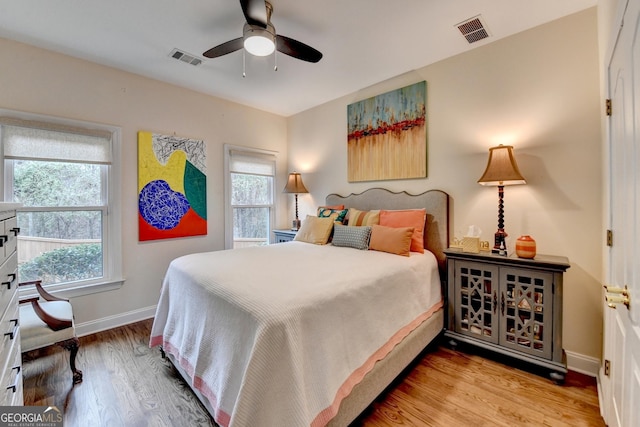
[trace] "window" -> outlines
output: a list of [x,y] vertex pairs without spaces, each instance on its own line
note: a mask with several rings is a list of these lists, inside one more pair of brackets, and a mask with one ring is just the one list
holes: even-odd
[[20,233],[18,237],[19,277],[21,281],[41,279],[52,290],[76,290],[66,295],[79,295],[121,285],[120,212],[118,205],[119,175],[114,160],[117,156],[119,130],[112,128],[91,126],[83,123],[83,127],[57,121],[40,121],[41,117],[22,119],[0,117],[0,135],[3,153],[5,200],[21,203],[17,216]]
[[250,149],[225,145],[226,193],[225,248],[235,248],[268,244],[270,235],[274,220],[274,193],[276,161],[275,153],[261,150]]

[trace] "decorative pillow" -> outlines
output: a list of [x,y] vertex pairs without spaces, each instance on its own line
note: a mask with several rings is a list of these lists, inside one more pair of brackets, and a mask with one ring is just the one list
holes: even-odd
[[361,211],[357,209],[353,208],[349,208],[348,219],[348,226],[364,226],[379,225],[380,214],[380,210]]
[[328,205],[326,206],[322,206],[318,207],[318,211],[319,213],[320,209],[326,209],[341,210],[345,208],[345,206],[343,205]]
[[348,210],[344,209],[339,210],[321,207],[318,207],[318,217],[325,218],[333,218],[334,221],[342,224],[344,221],[347,214]]
[[326,244],[333,228],[334,222],[332,218],[322,218],[310,215],[307,215],[303,221],[301,226],[294,238],[295,241],[301,241],[309,243],[318,244],[322,245]]
[[332,245],[336,246],[349,247],[362,250],[367,250],[369,247],[369,241],[371,233],[371,227],[367,226],[355,227],[338,224],[334,224],[334,231]]
[[424,253],[424,228],[426,216],[426,209],[408,209],[406,210],[380,210],[380,225],[392,227],[414,227],[414,232],[411,244],[411,251],[422,253]]
[[372,250],[382,251],[403,256],[410,256],[410,251],[412,238],[414,231],[414,227],[389,227],[378,225],[373,225],[371,228],[371,236],[369,244],[369,249]]

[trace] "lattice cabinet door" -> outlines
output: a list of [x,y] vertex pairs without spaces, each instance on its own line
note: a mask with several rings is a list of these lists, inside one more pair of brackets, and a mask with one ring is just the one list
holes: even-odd
[[541,271],[506,267],[500,267],[500,312],[501,316],[500,331],[500,344],[518,351],[545,358],[551,358],[552,354],[553,332],[553,274]]
[[456,332],[489,342],[497,343],[499,339],[498,326],[499,322],[498,303],[498,267],[481,263],[469,262],[459,262],[455,263],[454,284],[455,312],[454,318]]

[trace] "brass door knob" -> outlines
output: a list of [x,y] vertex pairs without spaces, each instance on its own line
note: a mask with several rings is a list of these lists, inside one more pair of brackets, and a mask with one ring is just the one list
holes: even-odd
[[624,304],[629,310],[630,306],[630,297],[627,285],[623,288],[615,286],[605,285],[604,287],[606,292],[615,295],[606,295],[605,300],[607,303],[608,307],[615,309],[617,304]]

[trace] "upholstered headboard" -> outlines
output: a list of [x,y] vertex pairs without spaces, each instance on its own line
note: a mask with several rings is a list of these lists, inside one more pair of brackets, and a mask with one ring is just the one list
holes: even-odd
[[326,205],[337,205],[344,204],[346,208],[352,207],[361,210],[384,209],[414,209],[425,208],[427,213],[424,237],[425,248],[434,253],[438,261],[441,273],[444,274],[446,266],[446,258],[443,251],[449,247],[449,195],[441,190],[430,190],[420,194],[412,195],[406,192],[393,192],[380,188],[372,188],[361,193],[344,196],[336,194],[329,194],[326,198]]

